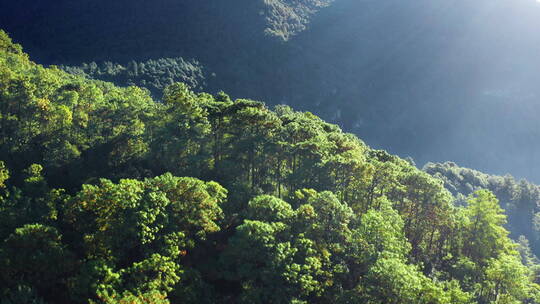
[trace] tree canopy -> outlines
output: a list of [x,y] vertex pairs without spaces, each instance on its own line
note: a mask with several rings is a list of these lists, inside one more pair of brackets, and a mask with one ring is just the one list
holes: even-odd
[[0,296],[3,303],[429,303],[538,303],[540,293],[532,263],[523,262],[523,255],[533,259],[529,251],[509,238],[504,211],[493,194],[485,189],[473,192],[459,204],[445,188],[443,181],[384,151],[371,149],[363,141],[308,112],[298,112],[284,105],[269,109],[264,103],[245,99],[232,100],[227,94],[194,93],[186,84],[173,83],[164,90],[162,102],[154,102],[147,91],[134,86],[122,88],[33,63],[4,32],[0,32],[0,270]]

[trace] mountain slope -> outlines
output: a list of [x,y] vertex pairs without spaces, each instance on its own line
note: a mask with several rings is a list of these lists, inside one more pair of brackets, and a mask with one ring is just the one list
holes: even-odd
[[507,220],[494,195],[484,189],[470,195],[465,206],[455,206],[451,194],[443,188],[443,182],[414,167],[411,163],[380,150],[372,150],[358,138],[308,112],[297,112],[284,105],[271,109],[260,102],[243,99],[232,100],[227,94],[194,93],[183,83],[172,84],[164,90],[162,102],[153,102],[147,91],[134,86],[123,88],[36,64],[0,30],[0,250],[0,301],[10,303],[307,303],[398,303],[454,304],[487,303],[501,299],[511,303],[538,303],[540,286],[536,284],[531,265],[525,264],[503,225]]
[[[282,103],[313,112],[361,136],[374,147],[383,147],[402,156],[412,156],[419,163],[450,160],[488,172],[500,174],[511,173],[538,182],[540,127],[536,118],[540,111],[538,86],[540,63],[537,59],[540,42],[536,29],[540,26],[540,6],[532,0],[427,1],[376,1],[372,0],[304,1],[281,0],[277,1],[178,1],[174,0],[142,1],[22,1],[3,1],[0,5],[0,26],[8,30],[16,40],[24,43],[32,58],[47,64],[79,65],[84,62],[117,62],[123,65],[162,58],[192,58],[218,77],[207,78],[206,90],[212,92],[224,90],[237,97],[244,96],[277,104]],[[275,39],[266,31],[284,39]]]

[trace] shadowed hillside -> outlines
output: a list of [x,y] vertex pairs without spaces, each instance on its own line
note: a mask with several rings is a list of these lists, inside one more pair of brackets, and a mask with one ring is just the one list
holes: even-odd
[[539,100],[540,38],[535,29],[540,28],[540,7],[534,0],[380,1],[369,0],[305,1],[220,1],[216,0],[98,1],[37,1],[24,0],[0,3],[0,26],[10,32],[16,41],[24,43],[32,58],[46,64],[80,65],[84,62],[116,62],[126,67],[131,61],[142,62],[164,58],[192,58],[217,77],[206,77],[205,91],[225,90],[233,96],[245,96],[275,104],[282,103],[313,112],[361,136],[373,146],[384,148],[403,156],[411,156],[419,163],[452,160],[467,166],[498,174],[510,173],[538,181],[540,127],[535,118],[540,111]]

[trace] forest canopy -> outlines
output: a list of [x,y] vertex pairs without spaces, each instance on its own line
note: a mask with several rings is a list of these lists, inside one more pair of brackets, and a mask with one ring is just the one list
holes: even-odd
[[540,303],[540,287],[533,263],[524,259],[526,250],[508,236],[507,217],[496,196],[486,189],[473,191],[458,203],[444,186],[446,182],[414,167],[410,162],[381,150],[370,149],[363,141],[308,112],[298,112],[286,106],[267,107],[263,102],[243,99],[232,100],[226,93],[195,93],[184,83],[174,83],[164,88],[162,102],[154,102],[148,91],[135,86],[123,87],[70,74],[54,66],[47,68],[35,63],[0,30],[0,238],[0,295],[3,303],[417,303]]

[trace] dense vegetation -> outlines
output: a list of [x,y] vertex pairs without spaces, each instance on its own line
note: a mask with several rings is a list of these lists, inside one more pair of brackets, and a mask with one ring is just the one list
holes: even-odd
[[523,264],[518,245],[509,239],[504,212],[493,193],[482,189],[471,194],[463,206],[455,205],[452,195],[444,189],[443,182],[418,169],[409,162],[382,151],[370,149],[361,140],[308,112],[297,112],[284,105],[271,110],[260,102],[231,98],[225,94],[192,93],[185,84],[176,83],[166,87],[161,104],[153,101],[146,90],[135,87],[119,88],[112,84],[66,73],[55,67],[45,68],[30,61],[19,45],[13,44],[4,32],[0,32],[0,251],[0,280],[2,303],[287,303],[539,303],[540,288],[530,268]]
[[177,58],[163,58],[156,60],[150,60],[143,62],[137,62],[133,61],[125,66],[118,63],[107,62],[103,62],[99,64],[95,62],[85,63],[79,66],[61,66],[59,67],[67,72],[89,78],[112,82],[121,86],[137,86],[146,88],[150,90],[153,96],[160,97],[165,87],[176,82],[181,82],[187,84],[191,89],[202,90],[205,85],[205,73],[200,63],[194,60],[186,60],[179,57]]
[[467,196],[476,191],[482,189],[487,189],[494,193],[500,201],[500,205],[505,209],[508,216],[507,228],[510,230],[512,238],[526,243],[530,242],[534,254],[540,255],[540,187],[525,180],[517,180],[510,175],[502,176],[490,175],[471,169],[460,167],[451,162],[439,164],[429,163],[423,168],[426,172],[444,181],[445,187],[456,197],[458,204],[465,204]]

